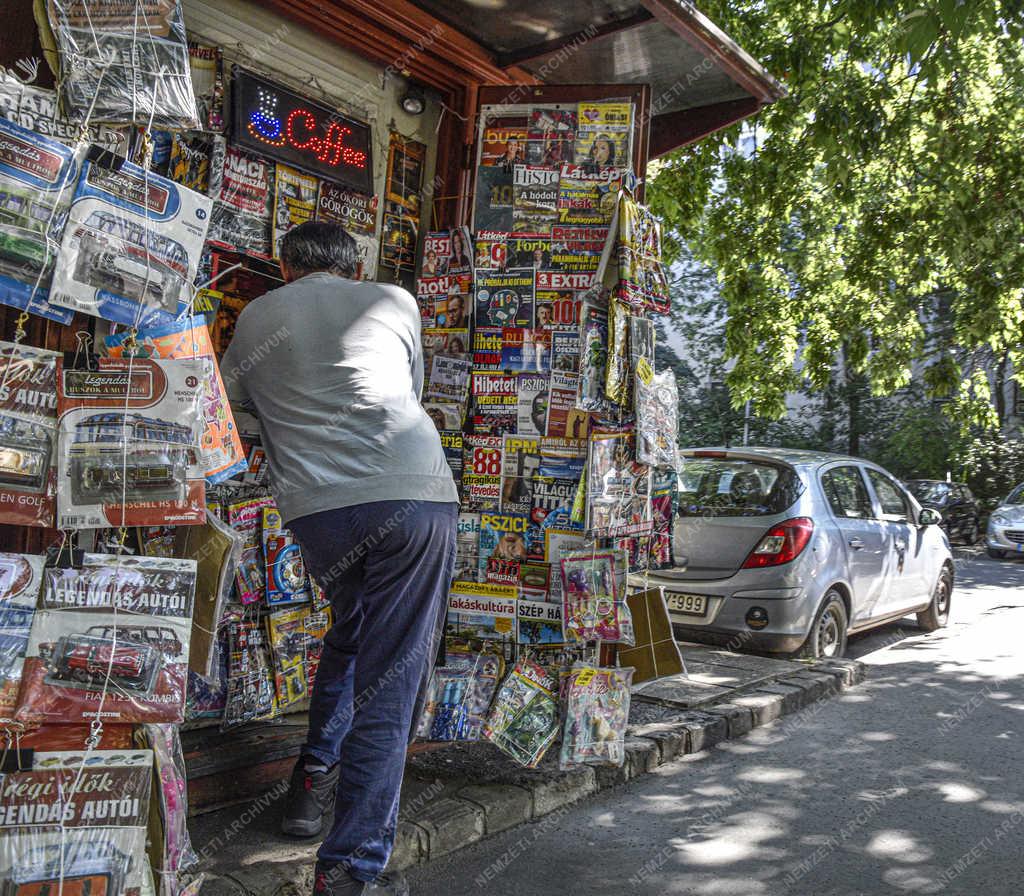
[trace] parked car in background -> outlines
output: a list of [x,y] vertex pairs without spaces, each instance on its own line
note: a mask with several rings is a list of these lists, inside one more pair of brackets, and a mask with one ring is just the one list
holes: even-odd
[[972,492],[965,484],[933,480],[920,479],[906,481],[905,485],[923,507],[929,507],[938,511],[942,516],[941,526],[947,533],[951,539],[958,538],[968,545],[972,545],[977,542],[981,529],[980,523],[981,515],[980,507]]
[[1024,553],[1024,484],[1019,484],[1009,494],[995,509],[990,516],[986,534],[986,546],[989,556],[998,559],[1003,559],[1009,553]]
[[663,586],[676,633],[688,638],[812,657],[840,656],[845,652],[847,636],[914,613],[927,632],[947,625],[955,576],[951,550],[937,511],[921,507],[896,479],[879,466],[853,457],[797,450],[746,448],[683,450],[679,467],[673,540],[678,567],[646,575],[648,587]]

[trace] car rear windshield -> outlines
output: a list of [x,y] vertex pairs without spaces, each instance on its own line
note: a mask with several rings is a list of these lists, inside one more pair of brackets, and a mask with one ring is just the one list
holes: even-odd
[[678,512],[681,516],[720,517],[751,516],[766,516],[782,513],[796,502],[805,489],[794,469],[765,462],[735,459],[703,458],[685,458],[679,469]]
[[1024,504],[1024,483],[1014,488],[1002,504],[1009,505],[1017,505]]
[[947,483],[941,482],[917,481],[912,481],[907,484],[911,492],[922,504],[933,503],[941,503],[945,501],[950,493],[950,487]]

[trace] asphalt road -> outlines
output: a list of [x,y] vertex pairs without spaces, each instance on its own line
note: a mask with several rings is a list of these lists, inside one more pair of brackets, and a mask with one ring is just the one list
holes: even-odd
[[1024,893],[1024,565],[1022,559],[1001,562],[975,556],[959,559],[951,625],[945,631],[925,636],[909,620],[851,641],[850,654],[869,665],[867,681],[849,692],[709,751],[667,766],[624,787],[414,870],[410,875],[411,896],[621,896],[625,894],[694,894],[700,896],[835,896],[944,893],[968,896],[1014,896]]

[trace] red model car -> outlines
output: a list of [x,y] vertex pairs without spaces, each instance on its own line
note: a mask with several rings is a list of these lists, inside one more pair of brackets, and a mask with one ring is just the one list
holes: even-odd
[[55,680],[70,680],[92,687],[102,687],[108,675],[113,684],[139,691],[149,691],[152,687],[160,664],[160,652],[155,648],[135,642],[124,642],[116,643],[112,640],[83,635],[61,637],[50,651],[51,663],[51,678]]

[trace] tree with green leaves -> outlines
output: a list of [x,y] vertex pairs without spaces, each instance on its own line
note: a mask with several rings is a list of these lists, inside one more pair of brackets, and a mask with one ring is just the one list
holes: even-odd
[[654,171],[647,199],[672,232],[687,242],[697,259],[716,271],[728,310],[725,351],[734,364],[726,376],[735,408],[749,400],[761,416],[782,416],[786,395],[805,384],[825,390],[837,372],[862,378],[874,395],[906,388],[917,369],[929,396],[948,396],[955,418],[965,427],[993,422],[992,370],[982,362],[985,357],[1006,358],[1010,370],[1022,371],[1024,302],[1024,4],[1017,0],[704,0],[700,6],[783,81],[789,93],[743,125],[733,126],[663,159]]

